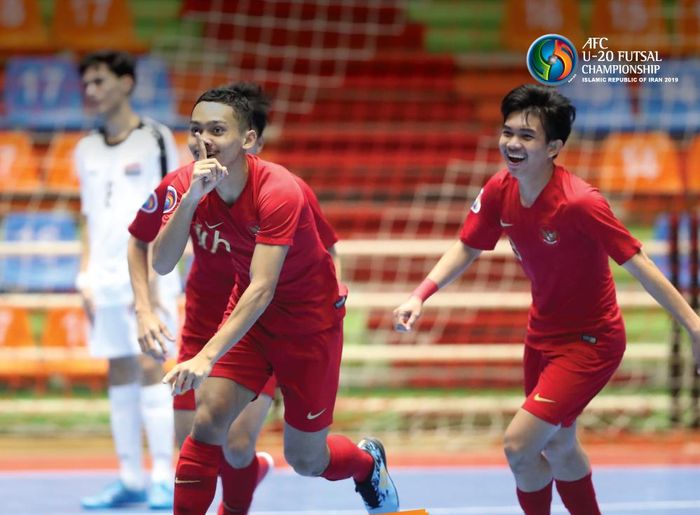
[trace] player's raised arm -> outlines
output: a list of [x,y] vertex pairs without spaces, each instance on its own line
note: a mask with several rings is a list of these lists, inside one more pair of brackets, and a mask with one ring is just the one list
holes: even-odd
[[263,313],[272,300],[282,267],[289,248],[288,246],[256,244],[250,267],[251,281],[241,296],[231,314],[217,332],[194,358],[177,365],[163,378],[163,382],[172,384],[173,394],[178,395],[190,389],[196,389],[209,374],[214,363],[243,337]]
[[638,280],[649,294],[679,322],[688,332],[691,338],[693,353],[698,370],[700,370],[700,317],[696,314],[683,297],[668,280],[644,251],[640,251],[622,265],[626,270]]
[[480,255],[482,251],[465,245],[462,241],[458,241],[446,251],[418,288],[413,291],[408,300],[393,311],[395,330],[402,332],[407,332],[411,330],[414,323],[420,317],[424,301],[441,288],[448,285],[463,273]]
[[190,225],[195,211],[200,200],[215,188],[228,173],[226,167],[222,166],[217,159],[207,157],[207,151],[206,144],[200,133],[196,131],[195,135],[197,143],[196,159],[189,188],[183,195],[176,209],[154,242],[153,261],[153,267],[159,274],[164,275],[172,271],[181,257],[188,241]]

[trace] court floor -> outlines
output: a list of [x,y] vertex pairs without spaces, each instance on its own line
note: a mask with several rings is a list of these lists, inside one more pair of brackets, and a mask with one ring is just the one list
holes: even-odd
[[[430,515],[489,515],[522,513],[517,506],[512,477],[504,466],[436,468],[401,467],[392,469],[392,475],[399,489],[403,509],[428,508]],[[679,465],[675,466],[599,466],[594,471],[594,478],[603,514],[684,515],[700,513],[700,466]],[[114,478],[114,471],[74,470],[75,471],[0,472],[0,513],[7,515],[34,515],[38,514],[69,515],[84,513],[79,506],[79,497],[95,493],[102,486]],[[277,469],[260,485],[250,515],[363,515],[362,504],[350,481],[334,482],[297,476],[289,469]],[[143,507],[108,511],[93,511],[88,513],[153,514]],[[567,513],[555,493],[552,513]]]

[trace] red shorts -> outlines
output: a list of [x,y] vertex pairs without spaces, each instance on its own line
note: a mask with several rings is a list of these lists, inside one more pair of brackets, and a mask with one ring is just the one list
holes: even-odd
[[[207,342],[208,338],[188,337],[182,337],[177,360],[178,363],[189,360],[197,354]],[[183,394],[174,396],[173,399],[173,409],[178,410],[196,410],[195,390],[189,390]],[[271,375],[265,384],[259,394],[274,398],[277,382],[275,376]]]
[[612,345],[590,344],[582,341],[565,344],[561,344],[550,350],[538,350],[526,344],[524,354],[524,385],[527,398],[522,406],[526,411],[547,422],[564,427],[570,427],[586,406],[603,388],[609,381],[621,363],[625,346],[623,341],[621,345]]
[[285,421],[291,426],[303,432],[316,432],[331,425],[338,386],[343,342],[342,322],[332,327],[318,333],[302,335],[285,335],[283,339],[278,335],[273,335],[257,324],[227,353],[219,359],[212,369],[211,376],[228,378],[255,392],[261,392],[273,370],[283,396],[285,409]]

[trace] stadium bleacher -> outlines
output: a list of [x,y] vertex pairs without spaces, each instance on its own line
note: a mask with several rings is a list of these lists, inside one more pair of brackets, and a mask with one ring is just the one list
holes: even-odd
[[[535,36],[547,32],[564,32],[580,47],[585,33],[604,33],[623,42],[649,36],[654,47],[679,60],[663,62],[668,75],[677,75],[683,87],[672,92],[660,85],[616,83],[592,90],[581,83],[562,87],[580,108],[574,134],[560,160],[615,199],[664,197],[668,208],[684,191],[700,192],[700,175],[693,166],[700,158],[699,67],[689,50],[697,41],[697,16],[676,16],[667,2],[644,0],[649,16],[632,31],[622,32],[604,1],[548,2],[557,9],[546,20],[523,10],[523,3],[513,0],[458,2],[451,0],[390,1],[381,3],[292,1],[223,2],[194,0],[145,2],[112,1],[104,13],[89,11],[86,18],[55,16],[66,4],[22,0],[28,18],[0,33],[0,51],[9,58],[3,63],[3,133],[0,137],[0,215],[6,228],[18,217],[37,217],[73,227],[59,238],[76,242],[77,181],[69,159],[77,139],[95,123],[84,112],[75,64],[77,55],[105,45],[141,53],[134,99],[137,111],[182,130],[195,98],[203,89],[239,79],[260,81],[273,96],[273,110],[263,157],[283,163],[306,180],[316,191],[331,222],[344,240],[374,237],[405,240],[454,238],[475,188],[502,164],[496,144],[501,118],[498,101],[510,88],[532,80],[524,65],[524,53]],[[389,345],[518,344],[525,326],[526,305],[516,309],[430,310],[421,321],[426,333],[412,338],[391,333],[388,310],[360,307],[363,337]],[[72,291],[76,257],[0,256],[3,291]],[[388,289],[407,291],[424,275],[433,258],[348,255],[345,273],[357,291]],[[505,294],[521,293],[527,285],[513,264],[500,255],[463,278],[454,288],[467,289],[472,282]],[[28,344],[23,312],[4,304],[0,295],[0,308],[10,310],[12,324],[2,348]],[[55,369],[68,377],[85,378],[98,389],[100,368],[94,378],[79,360],[80,352]],[[632,221],[648,223],[658,214],[637,205],[626,213]],[[60,324],[67,313],[44,310],[45,324]],[[188,158],[185,131],[176,133],[184,163]],[[48,44],[45,33],[74,53],[68,56]],[[442,384],[475,386],[485,384],[452,377]],[[20,261],[32,263],[29,276],[18,273]],[[45,378],[37,369],[27,368],[22,376]],[[0,368],[0,381],[10,383],[11,372]],[[688,10],[691,2],[678,0],[673,9]],[[42,348],[54,345],[43,338],[31,344]],[[19,239],[7,228],[2,242]],[[456,162],[461,165],[459,174],[449,175]],[[79,30],[94,36],[73,37]],[[396,367],[411,367],[397,358]],[[36,36],[27,39],[19,28]],[[441,385],[439,376],[430,385]],[[469,194],[459,192],[468,184]]]

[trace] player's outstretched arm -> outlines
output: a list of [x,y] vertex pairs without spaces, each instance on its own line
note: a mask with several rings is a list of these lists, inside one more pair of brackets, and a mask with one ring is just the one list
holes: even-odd
[[411,330],[413,325],[422,313],[423,304],[427,298],[441,288],[451,283],[465,271],[481,254],[481,250],[475,249],[466,245],[462,241],[458,241],[446,251],[422,283],[410,296],[408,300],[393,311],[395,331],[406,332]]
[[689,305],[684,298],[663,274],[643,250],[641,250],[626,262],[622,266],[641,283],[645,290],[681,324],[688,332],[692,340],[693,352],[696,363],[700,371],[700,318]]
[[142,351],[159,360],[167,359],[167,347],[165,339],[175,341],[166,324],[155,314],[151,300],[152,296],[149,285],[148,244],[132,236],[129,238],[127,258],[131,283],[134,294],[134,304],[137,321],[138,341]]
[[273,299],[280,272],[288,250],[288,246],[256,244],[250,267],[251,282],[241,296],[231,314],[218,331],[194,358],[176,365],[163,379],[163,383],[171,383],[173,394],[177,395],[198,387],[209,374],[214,363],[242,338],[262,314]]

